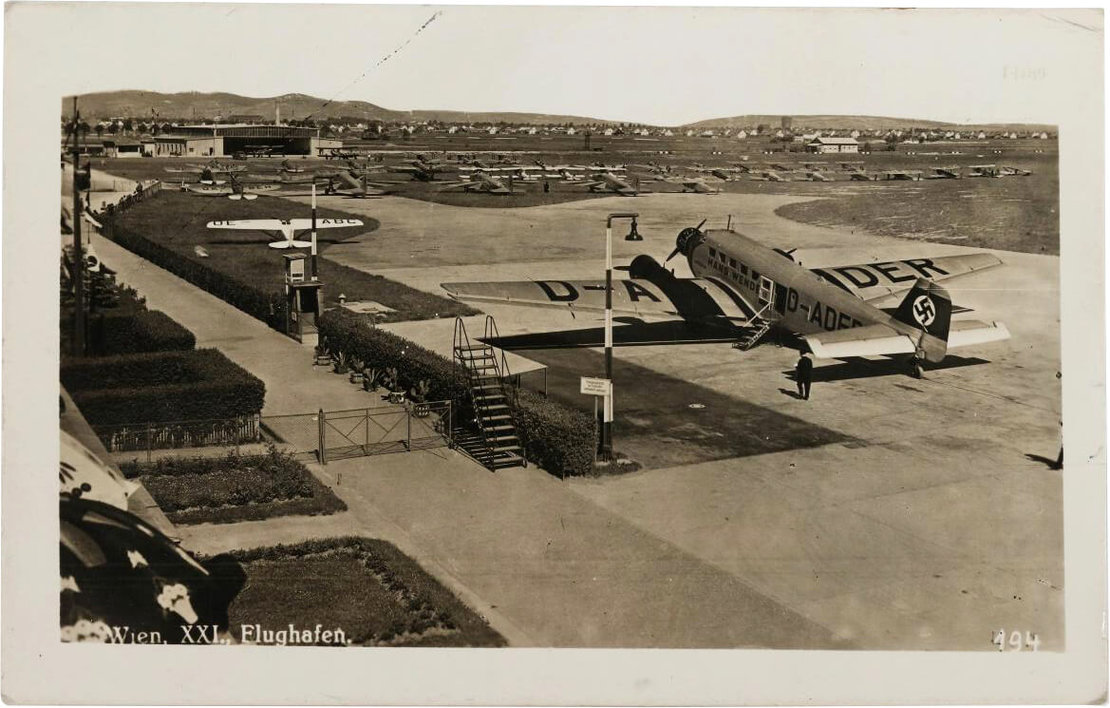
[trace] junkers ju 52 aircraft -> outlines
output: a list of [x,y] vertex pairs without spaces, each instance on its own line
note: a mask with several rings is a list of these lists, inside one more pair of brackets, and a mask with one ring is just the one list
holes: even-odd
[[[1011,336],[1003,323],[951,319],[951,314],[969,311],[953,307],[949,294],[939,282],[1002,264],[993,254],[983,253],[807,269],[795,261],[791,251],[772,249],[730,229],[701,231],[703,223],[680,231],[675,248],[665,262],[682,253],[687,259],[694,278],[679,278],[647,254],[635,257],[628,268],[629,277],[613,281],[612,306],[614,315],[642,322],[676,320],[722,329],[739,349],[749,349],[774,327],[799,336],[817,358],[839,358],[909,354],[913,374],[920,377],[922,362],[942,362],[950,349],[1002,340]],[[605,281],[545,281],[446,283],[440,285],[455,299],[599,312],[605,310]],[[908,290],[897,308],[881,308],[875,303]]]

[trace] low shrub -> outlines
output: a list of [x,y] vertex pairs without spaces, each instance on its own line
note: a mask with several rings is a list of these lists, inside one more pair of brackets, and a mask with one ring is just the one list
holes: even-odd
[[125,462],[119,466],[127,478],[139,478],[172,522],[179,523],[226,523],[269,518],[274,516],[330,514],[347,509],[346,505],[290,454],[271,448],[268,453],[259,455],[230,455],[219,457],[165,458],[151,463]]
[[195,348],[195,335],[161,311],[140,310],[132,313],[103,312],[94,314],[89,320],[88,354],[92,356],[106,356],[137,353],[185,350]]
[[511,404],[512,416],[527,459],[539,465],[549,472],[561,477],[587,475],[593,471],[595,451],[599,445],[595,421],[589,414],[569,407],[530,391],[521,389]]
[[191,350],[76,359],[62,362],[61,381],[91,424],[103,426],[240,417],[256,414],[261,411],[265,393],[264,383],[214,349]]

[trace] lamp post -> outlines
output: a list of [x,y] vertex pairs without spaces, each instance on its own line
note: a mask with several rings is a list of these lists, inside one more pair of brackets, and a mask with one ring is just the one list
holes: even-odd
[[610,214],[607,219],[606,232],[605,319],[605,378],[608,383],[607,393],[604,397],[600,442],[602,460],[612,460],[612,444],[613,398],[612,365],[613,334],[612,329],[612,224],[615,219],[632,219],[634,224],[639,213],[619,212]]

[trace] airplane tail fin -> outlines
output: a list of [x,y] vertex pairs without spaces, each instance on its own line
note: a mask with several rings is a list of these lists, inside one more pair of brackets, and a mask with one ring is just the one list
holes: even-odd
[[948,292],[941,286],[924,278],[919,278],[897,309],[893,315],[896,320],[920,330],[922,334],[918,346],[927,361],[940,361],[946,355],[951,322],[952,304]]

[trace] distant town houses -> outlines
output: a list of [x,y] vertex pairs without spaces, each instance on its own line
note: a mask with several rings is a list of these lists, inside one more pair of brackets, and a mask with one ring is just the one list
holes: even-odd
[[[466,120],[383,120],[362,116],[283,118],[277,115],[269,119],[250,113],[231,113],[211,118],[110,116],[83,121],[81,130],[85,139],[95,136],[102,145],[104,154],[144,154],[143,141],[160,135],[173,134],[191,126],[257,126],[274,125],[317,129],[321,139],[359,140],[404,139],[427,135],[483,134],[508,139],[518,136],[579,136],[587,134],[596,137],[646,139],[684,137],[701,140],[768,140],[792,145],[773,149],[819,152],[856,152],[864,143],[893,145],[910,143],[1032,139],[1047,140],[1056,138],[1056,131],[1034,130],[1008,130],[967,127],[877,128],[873,126],[845,126],[834,129],[820,126],[806,126],[801,119],[781,121],[781,125],[757,124],[753,125],[721,123],[676,127],[610,122],[515,123]],[[134,143],[118,138],[129,137]]]

